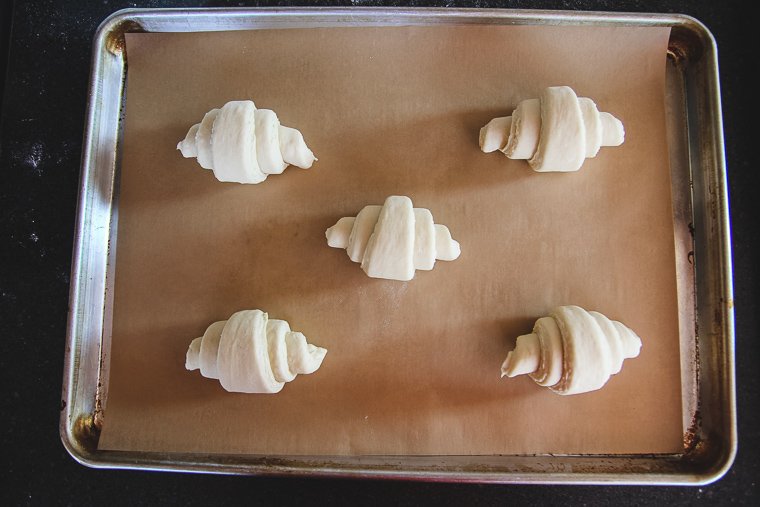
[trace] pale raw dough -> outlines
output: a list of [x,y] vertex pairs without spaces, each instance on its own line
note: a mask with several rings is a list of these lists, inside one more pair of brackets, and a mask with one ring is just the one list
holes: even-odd
[[641,347],[641,340],[633,331],[619,322],[612,320],[597,312],[585,310],[576,306],[562,306],[555,309],[550,316],[538,319],[531,334],[519,336],[514,350],[509,353],[501,368],[502,376],[512,377],[527,373],[537,383],[563,395],[583,393],[599,389],[606,383],[610,376],[619,372],[625,359],[637,357]]
[[259,183],[266,179],[269,174],[280,174],[290,164],[306,169],[310,168],[316,159],[305,143],[302,134],[297,130],[280,125],[279,119],[273,111],[265,109],[257,109],[251,100],[229,102],[220,109],[213,109],[206,114],[201,122],[192,126],[184,139],[178,143],[177,148],[185,158],[196,157],[198,162],[203,168],[213,170],[215,176],[220,182]]
[[302,333],[291,331],[287,321],[271,319],[262,310],[245,310],[233,314],[228,320],[216,322],[209,326],[203,336],[192,340],[186,355],[186,369],[192,371],[198,369],[204,377],[218,379],[224,389],[230,392],[251,393],[277,393],[298,374],[311,374],[319,368],[326,354],[326,349],[309,344]]
[[479,140],[481,150],[487,153],[500,150],[509,158],[527,160],[534,171],[545,172],[556,171],[561,172],[578,171],[586,158],[595,158],[601,146],[617,146],[623,143],[625,134],[622,123],[611,114],[599,111],[591,99],[578,97],[569,86],[547,87],[538,99],[527,99],[519,103],[512,116],[495,118],[481,129]]
[[344,217],[326,231],[328,245],[335,248],[345,248],[350,259],[358,263],[369,277],[405,281],[412,280],[416,269],[431,270],[434,266],[436,260],[454,260],[460,256],[460,244],[452,238],[449,230],[445,225],[434,224],[432,215],[429,210],[422,208],[413,208],[411,199],[405,196],[389,196],[382,206],[376,205],[365,206],[356,217]]

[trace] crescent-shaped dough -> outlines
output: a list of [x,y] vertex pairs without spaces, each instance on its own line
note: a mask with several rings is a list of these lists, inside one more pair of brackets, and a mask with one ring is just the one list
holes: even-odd
[[611,320],[600,313],[583,309],[577,306],[560,306],[553,310],[550,316],[538,319],[531,334],[519,336],[514,350],[510,352],[502,365],[502,376],[512,377],[528,373],[536,383],[564,395],[583,393],[599,389],[604,386],[610,376],[619,373],[625,359],[638,356],[641,346],[641,339],[631,330],[619,322]]
[[622,123],[611,114],[599,111],[596,105],[591,99],[577,96],[569,86],[547,87],[537,99],[527,99],[520,102],[511,116],[495,118],[481,129],[479,140],[481,150],[487,153],[500,150],[509,158],[527,160],[534,170],[540,172],[556,171],[561,172],[578,171],[585,159],[595,157],[601,146],[617,146],[623,143],[625,135]]
[[217,179],[224,182],[259,183],[265,180],[269,174],[281,174],[288,165],[294,165],[305,169],[310,168],[316,159],[298,130],[282,126],[273,110],[257,109],[251,100],[227,102],[221,109],[213,109],[206,114],[201,122],[192,126],[183,140],[178,143],[177,148],[185,158],[196,157],[201,167],[212,170]]
[[233,314],[228,320],[216,322],[209,326],[203,336],[192,341],[186,355],[186,369],[191,371],[198,369],[204,377],[218,379],[224,389],[230,392],[251,393],[276,393],[299,374],[311,374],[319,368],[326,354],[326,349],[309,344],[302,333],[292,331],[286,321],[271,319],[262,310],[245,310]]
[[460,256],[460,244],[452,238],[449,230],[446,226],[434,223],[432,215],[429,210],[422,208],[413,208],[411,199],[405,196],[389,196],[382,206],[376,205],[365,206],[355,217],[344,217],[326,231],[328,245],[335,248],[345,248],[351,261],[360,263],[366,274],[371,277],[407,281],[413,278],[416,270],[431,270],[437,260],[454,260]]

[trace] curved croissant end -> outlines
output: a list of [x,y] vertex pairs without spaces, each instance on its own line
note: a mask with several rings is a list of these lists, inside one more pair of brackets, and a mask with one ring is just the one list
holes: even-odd
[[358,263],[369,277],[407,281],[413,279],[416,269],[431,270],[434,266],[436,260],[454,260],[460,256],[460,244],[452,238],[449,230],[445,225],[434,224],[432,215],[429,210],[422,208],[413,208],[411,199],[405,196],[389,196],[382,206],[376,205],[365,206],[356,217],[344,217],[326,231],[328,245],[337,248],[345,248],[350,259]]
[[623,143],[625,134],[622,123],[611,114],[599,111],[592,99],[578,97],[569,86],[547,87],[538,99],[529,99],[521,101],[510,117],[495,118],[481,129],[479,143],[482,151],[487,153],[499,150],[512,159],[526,159],[535,171],[544,172],[555,171],[566,172],[579,170],[585,159],[595,157],[601,146],[617,146]]
[[186,369],[191,371],[199,369],[204,377],[218,379],[224,389],[230,392],[251,393],[277,393],[298,374],[311,374],[319,368],[326,354],[326,349],[309,344],[302,333],[291,331],[287,322],[268,318],[267,314],[259,310],[248,310],[235,313],[228,320],[216,322],[209,326],[203,336],[192,340],[186,355]]
[[185,158],[196,157],[198,162],[203,168],[213,170],[216,178],[222,182],[258,183],[264,180],[270,174],[281,174],[289,164],[308,169],[316,159],[305,143],[302,134],[297,130],[280,125],[279,119],[273,111],[265,109],[257,109],[252,101],[230,101],[220,109],[213,109],[206,114],[201,122],[192,126],[184,139],[178,143],[177,148]]
[[610,319],[597,312],[588,311],[576,306],[562,306],[555,309],[550,316],[538,319],[531,334],[519,336],[514,350],[509,353],[501,368],[502,376],[512,377],[528,373],[535,382],[563,395],[583,393],[599,389],[606,383],[610,376],[619,372],[625,359],[637,357],[641,347],[641,339],[631,330],[621,323]]

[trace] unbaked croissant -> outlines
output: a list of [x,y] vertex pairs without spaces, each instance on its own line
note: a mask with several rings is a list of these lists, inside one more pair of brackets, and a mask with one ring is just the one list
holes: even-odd
[[445,225],[434,224],[432,215],[429,210],[422,208],[413,208],[411,199],[405,196],[389,196],[382,206],[374,205],[365,206],[356,217],[344,217],[326,231],[328,245],[337,248],[345,248],[350,259],[361,264],[361,267],[369,277],[407,281],[413,279],[416,269],[431,270],[434,266],[436,259],[449,261],[458,258],[460,254],[460,247],[458,242],[452,239],[449,229]]
[[618,146],[624,142],[624,129],[620,120],[608,113],[599,111],[595,103],[589,98],[578,97],[569,86],[547,87],[538,99],[528,99],[520,102],[511,117],[495,118],[481,129],[479,140],[481,150],[487,153],[499,150],[512,159],[526,159],[535,171],[543,172],[556,171],[561,172],[578,171],[586,158],[595,157],[601,146]]
[[251,393],[277,393],[298,374],[311,374],[319,368],[326,354],[326,349],[309,344],[302,333],[291,331],[287,321],[271,319],[262,310],[245,310],[233,314],[228,320],[216,322],[209,326],[203,336],[192,340],[186,355],[186,369],[191,371],[199,369],[204,377],[218,379],[224,389],[230,392]]
[[501,368],[502,376],[512,377],[527,373],[537,383],[563,395],[578,394],[599,389],[606,383],[610,376],[619,372],[625,359],[638,356],[642,342],[634,332],[621,323],[610,319],[597,312],[585,310],[577,306],[561,306],[554,309],[550,316],[538,319],[531,334],[519,336],[514,350],[509,353]]
[[302,135],[298,130],[282,126],[273,110],[257,109],[251,100],[227,102],[221,109],[213,109],[206,114],[201,122],[192,126],[184,139],[178,143],[177,148],[185,158],[196,157],[198,162],[203,168],[213,170],[215,176],[220,182],[259,183],[266,179],[269,174],[281,174],[289,164],[308,169],[316,159],[305,143]]

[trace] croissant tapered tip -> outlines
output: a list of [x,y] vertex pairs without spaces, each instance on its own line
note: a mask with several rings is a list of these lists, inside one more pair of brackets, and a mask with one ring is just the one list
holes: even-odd
[[186,359],[185,366],[187,370],[192,371],[200,369],[200,352],[202,337],[200,337],[193,340],[190,345],[186,354]]
[[325,235],[329,246],[335,248],[347,248],[351,232],[354,222],[354,217],[343,217],[331,227],[326,230]]
[[488,153],[504,149],[508,141],[512,118],[509,116],[492,119],[484,126],[480,129],[479,136],[479,146],[483,152]]
[[509,375],[510,365],[510,360],[513,352],[509,352],[506,358],[503,362],[501,366],[500,373],[501,373],[500,377],[502,378],[507,377],[511,377],[511,375]]
[[623,123],[617,118],[611,114],[606,112],[599,112],[602,128],[602,137],[601,146],[620,146],[625,141],[625,131]]

